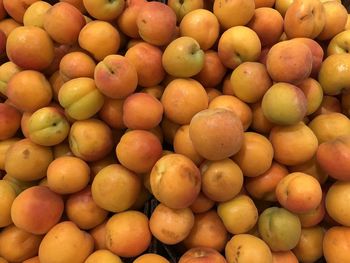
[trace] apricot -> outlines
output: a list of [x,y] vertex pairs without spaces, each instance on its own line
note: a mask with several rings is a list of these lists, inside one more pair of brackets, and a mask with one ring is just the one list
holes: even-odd
[[6,93],[8,82],[11,78],[14,75],[22,70],[14,63],[10,61],[3,63],[0,67],[0,94],[6,95]]
[[97,88],[93,79],[86,77],[78,77],[70,80],[64,83],[61,87],[58,94],[58,99],[60,104],[65,110],[68,116],[76,120],[84,120],[92,117],[100,110],[103,105],[104,101],[104,97]]
[[220,0],[215,0],[213,7],[213,12],[218,19],[222,28],[226,29],[230,28],[234,26],[238,26],[247,24],[253,16],[255,8],[255,4],[254,0],[245,1],[245,0],[226,1]]
[[105,234],[107,220],[104,221],[104,222],[94,228],[90,230],[89,229],[89,233],[92,237],[94,241],[94,247],[97,251],[98,250],[106,249],[106,245]]
[[192,212],[197,214],[199,213],[203,213],[209,211],[215,204],[215,202],[207,197],[207,196],[200,192],[195,200],[190,206],[189,208],[193,211]]
[[267,119],[263,112],[261,102],[258,102],[250,105],[252,113],[252,119],[250,127],[251,127],[253,131],[263,134],[268,134],[271,130],[274,125],[272,122]]
[[96,250],[91,254],[88,257],[84,262],[85,263],[104,263],[102,262],[109,263],[122,263],[122,261],[119,256],[116,255],[108,250],[104,249],[100,250]]
[[10,34],[8,35],[6,45],[6,49],[7,55],[11,61],[21,68],[24,69],[38,70],[42,70],[48,67],[52,62],[54,58],[54,45],[49,35],[46,31],[39,27],[33,26],[19,26],[12,30]]
[[101,61],[97,65],[94,69],[94,78],[97,88],[106,96],[110,98],[117,99],[121,99],[126,97],[131,94],[136,90],[138,79],[137,71],[135,66],[133,65],[132,61],[130,61],[125,57],[118,55],[113,54],[107,56]]
[[86,162],[76,157],[70,156],[63,156],[57,158],[51,162],[47,170],[47,174],[48,184],[49,188],[53,191],[60,194],[69,194],[77,192],[83,189],[88,183],[90,179],[90,168]]
[[288,251],[272,252],[272,263],[297,263],[299,262],[297,258],[291,250]]
[[307,78],[297,85],[302,90],[305,95],[307,102],[307,110],[306,115],[309,115],[313,113],[318,109],[322,102],[323,96],[323,91],[321,86],[317,80],[311,78]]
[[317,138],[310,128],[302,122],[293,125],[285,126],[276,126],[272,129],[270,133],[269,138],[272,144],[274,151],[274,159],[280,163],[286,165],[296,165],[301,164],[311,159],[315,154],[318,148],[318,142]]
[[5,161],[7,150],[16,142],[20,140],[20,138],[16,137],[12,137],[12,138],[5,140],[0,141],[0,170],[4,170],[5,168]]
[[[303,43],[290,40],[279,42],[272,46],[267,55],[266,65],[268,73],[274,81],[279,82],[285,82],[293,84],[297,84],[310,76],[312,69],[312,54],[309,47]],[[281,69],[288,68],[288,71],[283,70]]]
[[17,22],[12,18],[6,18],[0,21],[0,30],[2,30],[5,34],[7,38],[13,29],[14,30],[16,28],[21,26],[21,24]]
[[136,69],[138,80],[138,84],[142,87],[151,87],[159,84],[164,79],[165,75],[165,71],[162,65],[162,57],[163,53],[161,49],[157,47],[145,42],[141,42],[136,44],[128,49],[125,54],[125,56],[130,63],[133,64]]
[[[38,71],[32,70],[24,70],[14,75],[9,81],[7,87],[6,94],[11,102],[15,105],[16,108],[22,111],[27,111],[32,112],[37,110],[43,107],[48,106],[52,98],[52,90],[50,84],[44,75]],[[26,98],[25,100],[22,98]]]
[[295,172],[289,174],[280,180],[276,188],[276,195],[277,199],[281,205],[292,212],[297,213],[303,213],[307,212],[316,208],[320,205],[322,198],[322,191],[320,183],[313,177],[307,174],[299,172]]
[[86,229],[91,229],[102,223],[107,217],[108,213],[107,211],[99,207],[95,202],[92,197],[91,189],[90,185],[82,190],[71,195],[67,199],[65,205],[65,210],[68,218],[73,222],[81,229],[88,230]]
[[219,263],[228,263],[225,259],[222,254],[221,254],[216,250],[211,248],[203,247],[195,247],[197,248],[192,248],[186,251],[180,258],[178,262],[181,263],[198,263],[208,261],[208,262]]
[[338,180],[345,181],[349,180],[349,170],[350,166],[349,165],[350,140],[350,136],[348,133],[347,135],[339,136],[332,140],[324,142],[318,146],[316,155],[317,161],[323,171],[324,171],[331,177]]
[[202,182],[201,191],[208,197],[213,201],[222,202],[228,201],[236,196],[240,192],[243,185],[243,174],[241,169],[235,162],[228,158],[216,161],[211,161],[207,160],[202,163],[200,167],[201,174],[202,178]]
[[227,243],[225,247],[225,256],[228,263],[232,263],[237,262],[236,258],[243,263],[253,262],[260,263],[272,263],[272,254],[270,249],[266,243],[261,239],[250,234],[239,234],[233,236]]
[[153,167],[150,174],[150,184],[153,195],[161,202],[165,205],[171,208],[178,209],[185,208],[191,205],[194,201],[199,193],[201,184],[201,179],[200,172],[196,165],[188,158],[183,155],[174,153],[165,155],[158,160]]
[[189,234],[194,224],[194,217],[193,213],[190,208],[176,209],[172,209],[162,204],[159,204],[152,213],[151,218],[150,216],[149,224],[152,235],[165,244],[176,244],[184,240]]
[[[323,3],[324,12],[325,16],[325,23],[323,28],[319,35],[317,37],[318,40],[326,40],[330,39],[339,33],[344,30],[347,20],[347,9],[343,6],[341,2],[335,1],[327,1]],[[337,15],[334,14],[337,13]]]
[[328,95],[337,95],[341,93],[344,88],[344,84],[349,82],[347,71],[347,65],[349,65],[350,59],[350,53],[341,53],[339,54],[334,54],[327,57],[323,62],[319,72],[318,80],[320,83],[325,94]]
[[28,136],[30,140],[37,144],[45,146],[53,146],[58,144],[64,141],[68,137],[70,126],[68,121],[64,115],[63,111],[59,108],[55,107],[44,107],[35,111],[30,117],[28,121]]
[[231,95],[235,96],[232,85],[230,80],[230,76],[228,73],[224,78],[222,84],[222,94],[225,95]]
[[0,180],[0,207],[1,215],[2,215],[0,219],[0,227],[5,227],[11,224],[12,223],[11,214],[11,207],[16,197],[16,193],[14,189],[12,187],[10,183],[5,180]]
[[326,23],[326,18],[325,9],[323,5],[320,1],[309,0],[307,1],[295,1],[290,5],[285,14],[284,21],[284,30],[288,38],[305,37],[312,39],[316,38],[321,32],[323,30]]
[[101,61],[107,56],[111,54],[116,54],[120,47],[120,42],[121,40],[119,32],[111,23],[104,21],[99,20],[95,20],[89,23],[88,23],[81,29],[79,33],[78,40],[79,46],[90,53],[97,61]]
[[134,263],[151,263],[155,262],[160,263],[169,263],[169,261],[167,259],[160,255],[153,253],[146,253],[136,258],[133,262]]
[[61,196],[55,193],[45,186],[33,186],[20,193],[13,202],[11,209],[11,218],[16,226],[28,232],[35,234],[46,234],[53,226],[57,224],[61,217],[64,208],[64,204]]
[[169,44],[173,38],[176,28],[176,14],[169,6],[162,3],[156,2],[148,2],[143,4],[139,11],[136,22],[138,30],[140,37],[148,43],[159,46],[163,46]]
[[298,218],[299,217],[302,227],[305,228],[312,227],[318,225],[326,216],[325,198],[325,194],[323,194],[321,202],[319,206],[314,209],[304,213],[297,214]]
[[[126,127],[133,129],[141,129],[148,130],[153,128],[157,126],[160,122],[162,118],[163,112],[163,107],[162,103],[151,95],[144,93],[134,93],[126,98],[123,105],[123,121]],[[145,107],[147,107],[147,111],[144,111]]]
[[234,69],[231,75],[230,80],[235,96],[240,99],[244,102],[249,103],[253,103],[257,102],[261,100],[266,91],[272,86],[272,82],[269,76],[265,65],[258,62],[244,62]]
[[229,110],[233,112],[238,116],[242,123],[244,131],[246,131],[250,125],[252,121],[252,114],[251,110],[248,105],[237,97],[235,96],[226,95],[222,95],[215,98],[211,101],[209,105],[209,109],[213,109],[220,108]]
[[348,195],[347,191],[350,186],[348,182],[344,182],[338,181],[334,183],[333,183],[326,194],[326,209],[329,216],[337,222],[344,226],[349,226],[349,216],[347,209],[345,208],[346,206]]
[[[220,84],[225,76],[225,75],[227,71],[226,67],[224,66],[219,57],[217,52],[213,50],[207,50],[204,54],[204,65],[201,71],[196,75],[193,78],[200,82],[206,89],[206,90],[211,87],[214,87]],[[215,89],[213,90],[217,91],[219,90]]]
[[130,210],[115,214],[107,221],[106,228],[106,245],[109,250],[114,253],[122,257],[133,257],[138,256],[146,250],[150,244],[152,236],[149,227],[149,221],[147,217],[139,211]]
[[308,228],[302,228],[301,233],[300,239],[297,245],[293,250],[293,252],[296,256],[300,262],[315,262],[322,257],[323,253],[323,240],[325,232],[325,231],[326,230],[319,226],[314,226],[316,227]]
[[173,144],[175,154],[176,153],[181,154],[191,159],[197,166],[201,164],[203,162],[204,158],[197,153],[199,152],[196,151],[190,138],[189,131],[189,125],[184,125],[177,129],[177,130],[175,134]]
[[109,126],[117,130],[125,129],[126,127],[123,121],[123,107],[124,99],[117,99],[105,98],[104,103],[102,107],[98,113],[99,118],[105,122]]
[[64,82],[65,82],[71,79],[81,77],[86,77],[93,78],[94,76],[94,72],[96,64],[92,58],[87,54],[83,52],[79,51],[74,51],[68,53],[61,58],[59,65],[59,73],[61,76]]
[[80,32],[86,23],[83,14],[74,6],[68,3],[60,2],[55,4],[45,13],[44,18],[44,28],[45,30],[55,42],[62,44],[69,44],[71,45],[77,43]]
[[296,86],[288,83],[282,82],[278,82],[270,87],[263,96],[261,104],[262,109],[263,113],[267,119],[271,122],[275,124],[282,125],[292,125],[297,123],[301,121],[306,116],[307,110],[307,100],[305,94]]
[[147,1],[143,0],[139,0],[137,1],[126,1],[125,4],[125,8],[122,13],[118,16],[117,20],[117,24],[120,29],[125,35],[130,37],[134,39],[138,39],[140,38],[137,25],[137,17],[142,6]]
[[186,36],[182,36],[175,39],[167,45],[162,56],[162,64],[166,72],[170,75],[174,77],[181,78],[187,78],[192,77],[196,75],[203,69],[204,65],[204,52],[201,48],[199,43],[192,37]]
[[225,202],[218,203],[217,212],[219,216],[223,222],[228,232],[232,234],[239,234],[246,233],[254,227],[258,220],[258,211],[253,200],[249,196],[240,194],[232,199]]
[[295,38],[291,39],[294,41],[298,41],[308,46],[312,54],[313,59],[312,60],[312,69],[310,77],[317,78],[318,74],[324,58],[324,51],[322,47],[317,41],[310,38],[305,37],[301,37],[299,38]]
[[203,86],[197,81],[193,79],[186,79],[178,78],[171,81],[165,88],[163,94],[161,98],[161,103],[163,104],[165,116],[171,121],[180,125],[189,124],[194,115],[199,112],[208,108],[208,97],[206,92]]
[[323,114],[319,115],[314,118],[308,125],[316,136],[318,140],[319,144],[328,141],[335,139],[340,136],[350,134],[350,121],[348,117],[341,113],[333,112],[335,113]]
[[25,12],[23,16],[23,25],[27,26],[31,25],[33,26],[37,26],[44,29],[44,16],[48,9],[50,9],[52,5],[49,3],[42,1],[38,1],[33,3],[25,10]]
[[282,165],[277,162],[273,161],[270,167],[267,171],[260,175],[256,177],[252,177],[246,178],[244,186],[247,191],[253,198],[260,199],[268,201],[276,201],[275,189],[280,180],[284,177],[289,173],[286,167]]
[[207,10],[200,8],[191,11],[186,14],[181,20],[179,27],[180,27],[180,32],[181,36],[188,36],[193,38],[198,41],[199,45],[200,45],[201,49],[205,51],[211,48],[215,43],[219,36],[220,25],[217,17],[213,13]]
[[[223,64],[230,69],[234,69],[238,66],[244,62],[249,62],[257,61],[261,54],[261,42],[257,33],[253,30],[246,26],[241,25],[231,27],[222,33],[218,41],[218,54]],[[247,40],[249,43],[249,48],[246,48]],[[232,2],[239,2],[244,3],[240,0],[238,1],[229,1]],[[217,0],[214,2],[222,2],[222,0]],[[251,0],[243,2],[251,2]]]
[[229,237],[229,235],[222,221],[219,216],[215,210],[211,210],[199,214],[195,214],[194,224],[189,234],[183,242],[186,248],[189,249],[197,247],[206,247],[214,249],[220,252],[225,248],[225,245]]
[[85,262],[86,258],[93,252],[93,240],[91,236],[86,232],[79,229],[73,222],[69,221],[64,221],[55,225],[45,236],[40,244],[39,251],[39,257],[40,263],[52,263],[53,258],[55,262],[74,262],[81,263]]
[[254,15],[247,25],[249,27],[255,31],[259,37],[261,42],[261,46],[271,46],[278,42],[283,32],[284,26],[284,22],[283,18],[280,13],[276,10],[270,7],[256,7]]
[[236,114],[229,110],[219,108],[215,109],[209,109],[201,111],[192,118],[189,129],[189,134],[195,149],[200,155],[209,160],[220,160],[231,156],[239,151],[243,143],[243,126]]
[[4,103],[0,103],[0,126],[2,127],[0,133],[0,140],[2,141],[8,139],[9,139],[15,135],[20,126],[21,122],[21,118],[22,116],[20,112],[14,107],[8,104]]
[[42,239],[42,236],[33,234],[26,231],[13,225],[10,225],[2,229],[0,233],[0,255],[5,259],[10,262],[22,262],[36,255],[37,255],[40,243]]
[[350,260],[350,228],[343,226],[335,226],[328,229],[325,234],[323,240],[323,252],[325,259],[328,263],[333,263],[346,262]]
[[270,141],[265,137],[257,133],[251,132],[244,132],[244,140],[241,148],[232,158],[238,165],[242,170],[244,176],[251,177],[255,177],[260,175],[267,171],[270,167],[272,163],[274,152],[273,147]]
[[85,161],[95,161],[103,158],[109,154],[112,151],[114,143],[113,142],[112,132],[108,125],[100,120],[91,118],[90,119],[79,121],[75,121],[71,126],[70,132],[68,137],[70,148],[72,152],[75,156],[84,160]]
[[133,172],[127,169],[123,166],[119,164],[112,164],[105,167],[98,172],[95,177],[93,181],[91,186],[92,196],[97,205],[104,209],[108,211],[116,212],[120,212],[126,210],[132,206],[135,202],[140,192],[141,188],[141,181],[139,177]]
[[45,146],[41,146],[34,143],[28,139],[23,139],[14,143],[8,150],[6,154],[5,161],[5,168],[6,172],[17,179],[26,181],[30,181],[40,179],[46,176],[46,172],[49,165],[53,159],[53,154],[51,148]]
[[162,154],[162,146],[159,140],[155,135],[148,131],[142,130],[132,130],[127,132],[121,137],[119,142],[116,147],[116,155],[120,163],[130,170],[139,173],[143,173],[150,172],[156,162],[161,158]]
[[266,209],[261,213],[259,217],[258,226],[259,232],[263,240],[268,244],[272,251],[287,251],[294,248],[298,244],[301,234],[301,224],[299,218],[294,214],[283,208],[271,207]]

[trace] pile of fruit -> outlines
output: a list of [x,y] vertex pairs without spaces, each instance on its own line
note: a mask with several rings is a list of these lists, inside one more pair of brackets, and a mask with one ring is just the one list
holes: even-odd
[[58,2],[31,0],[0,0],[0,263],[117,263],[124,262],[147,263],[280,263],[313,262],[350,263],[350,22],[348,11],[339,0],[170,0],[166,3],[142,0],[62,0]]

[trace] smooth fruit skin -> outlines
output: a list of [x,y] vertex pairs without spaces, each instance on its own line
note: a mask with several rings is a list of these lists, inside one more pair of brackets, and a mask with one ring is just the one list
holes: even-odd
[[244,136],[242,123],[234,112],[220,108],[218,109],[212,109],[204,110],[198,113],[192,118],[189,129],[189,134],[195,148],[200,155],[209,160],[220,160],[231,156],[238,152],[242,145]]
[[345,89],[349,86],[350,82],[350,54],[346,53],[341,54],[334,54],[327,57],[323,62],[320,69],[318,76],[318,80],[323,90],[326,95],[337,95],[341,93]]
[[16,197],[16,193],[14,189],[12,187],[10,183],[4,180],[0,180],[0,210],[2,217],[1,215],[0,222],[0,227],[5,227],[11,224],[12,223],[11,214],[11,207]]
[[245,25],[253,17],[255,8],[255,4],[254,0],[237,0],[229,1],[219,0],[215,0],[213,7],[213,13],[217,16],[221,26],[225,29],[235,26]]
[[141,189],[141,182],[138,176],[121,165],[119,164],[112,164],[107,166],[100,170],[93,180],[91,189],[93,198],[97,205],[108,211],[115,212],[120,212],[124,211],[128,209],[134,204]]
[[338,180],[345,181],[349,180],[350,162],[349,164],[350,154],[350,135],[344,135],[336,138],[332,140],[324,142],[320,144],[317,150],[317,160],[320,166],[326,173],[333,178]]
[[268,244],[272,251],[287,251],[295,247],[299,240],[301,233],[301,225],[300,221],[298,217],[287,210],[283,208],[273,207],[268,208],[260,215],[258,223],[259,232],[261,235],[263,240]]
[[56,108],[52,107],[45,107],[38,110],[32,114],[29,120],[28,124],[29,138],[34,142],[40,145],[47,146],[51,146],[56,145],[64,141],[67,137],[69,133],[70,126],[68,121],[62,112]]
[[6,46],[6,51],[9,59],[21,68],[24,69],[42,70],[50,65],[54,58],[54,46],[53,42],[47,32],[42,29],[38,27],[32,26],[22,26],[13,30],[10,34],[7,39]]
[[262,109],[265,116],[268,120],[276,124],[281,125],[291,125],[295,124],[299,122],[305,117],[307,110],[307,102],[306,98],[304,94],[298,87],[288,83],[280,82],[270,87],[264,95],[262,101]]
[[194,39],[190,37],[181,37],[174,40],[168,45],[164,51],[162,58],[162,63],[164,68],[167,73],[175,77],[182,78],[192,77],[200,72],[204,65],[204,51],[200,47],[199,43]]
[[63,221],[56,225],[46,234],[41,243],[39,249],[39,259],[41,263],[62,263],[69,262],[84,263],[85,259],[93,252],[94,245],[92,237],[86,232],[80,230],[73,222],[69,221]]
[[324,237],[323,242],[323,253],[327,263],[331,263],[350,262],[350,228],[343,226],[334,226],[327,230]]
[[239,65],[244,62],[250,61],[251,62],[256,61],[259,59],[261,52],[261,42],[258,36],[255,31],[246,26],[235,26],[228,29],[222,33],[218,41],[218,53],[219,57],[224,65],[229,68],[234,69]]
[[14,201],[11,208],[11,218],[16,226],[30,233],[36,234],[38,235],[47,233],[50,229],[58,223],[63,213],[64,205],[62,197],[49,189],[47,186],[34,186],[25,190],[18,195]]
[[345,226],[349,227],[350,225],[349,221],[350,217],[349,210],[348,212],[347,206],[349,198],[350,198],[349,191],[350,186],[349,182],[336,181],[329,189],[326,195],[326,209],[329,216],[337,222],[344,226]]
[[261,239],[249,234],[239,234],[233,236],[227,243],[225,249],[225,256],[228,263],[236,263],[238,258],[241,262],[268,263],[272,263],[272,256],[271,251],[267,244]]
[[60,104],[65,110],[68,115],[76,120],[84,120],[89,118],[96,114],[102,107],[104,102],[104,97],[100,91],[97,88],[93,79],[85,77],[80,77],[68,81],[64,83],[59,91],[58,98]]
[[249,196],[245,195],[239,195],[228,201],[219,203],[217,208],[217,212],[219,216],[223,222],[226,228],[230,233],[235,234],[241,234],[246,233],[252,229],[257,222],[258,218],[258,211],[253,200]]
[[144,4],[141,8],[138,14],[136,21],[140,37],[148,43],[159,46],[164,46],[170,43],[174,36],[176,29],[176,15],[174,11],[167,5],[156,1],[151,1]]
[[151,242],[151,233],[149,229],[149,221],[147,217],[142,213],[138,211],[130,210],[113,215],[107,222],[106,227],[106,245],[109,250],[114,253],[123,257],[133,257],[137,256],[141,254],[147,249]]

